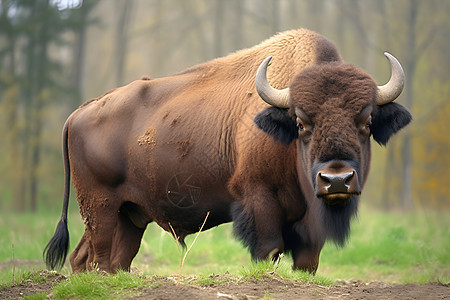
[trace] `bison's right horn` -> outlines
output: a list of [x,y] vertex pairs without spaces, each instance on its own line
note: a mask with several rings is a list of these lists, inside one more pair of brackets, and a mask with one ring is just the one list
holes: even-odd
[[287,88],[280,90],[273,88],[269,83],[267,79],[267,68],[269,63],[273,56],[269,56],[262,62],[258,69],[256,76],[256,88],[259,95],[264,101],[273,106],[281,108],[289,108],[289,88]]
[[402,91],[404,84],[404,73],[401,65],[397,59],[394,56],[387,52],[384,53],[390,63],[391,67],[391,75],[390,80],[386,84],[382,86],[378,86],[378,92],[377,105],[383,105],[393,101],[399,96]]

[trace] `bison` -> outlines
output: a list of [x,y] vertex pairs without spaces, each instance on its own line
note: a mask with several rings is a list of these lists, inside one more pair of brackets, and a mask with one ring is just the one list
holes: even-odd
[[143,78],[86,102],[70,115],[63,128],[63,154],[65,170],[65,189],[62,214],[54,235],[43,251],[47,265],[51,269],[63,266],[68,250],[67,210],[71,177],[86,230],[70,258],[73,273],[95,267],[107,272],[128,269],[139,249],[142,236],[148,224],[153,221],[182,240],[188,235],[198,231],[209,211],[204,230],[232,220],[235,235],[247,246],[254,260],[272,259],[284,252],[293,255],[293,268],[313,272],[317,270],[320,252],[327,239],[343,246],[349,232],[351,218],[356,215],[360,193],[368,176],[370,161],[370,137],[384,146],[392,135],[408,124],[413,119],[405,107],[392,101],[402,92],[404,77],[400,63],[392,56],[386,53],[392,72],[389,82],[379,87],[370,76],[354,66],[344,63],[333,43],[315,32],[301,29],[281,33],[253,47],[190,68],[172,76],[156,79]]

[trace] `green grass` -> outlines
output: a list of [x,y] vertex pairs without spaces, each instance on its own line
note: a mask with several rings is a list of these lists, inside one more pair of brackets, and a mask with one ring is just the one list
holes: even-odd
[[106,275],[100,272],[85,272],[76,274],[69,277],[68,281],[64,281],[56,285],[53,289],[53,295],[57,298],[79,298],[102,299],[108,299],[128,296],[138,295],[140,289],[147,286],[147,281],[144,277],[122,271],[120,271],[114,275]]
[[[316,276],[291,270],[291,257],[286,256],[276,265],[270,262],[251,263],[249,252],[233,237],[232,224],[225,224],[214,229],[202,232],[188,255],[183,268],[183,276],[195,275],[196,279],[193,283],[204,285],[219,283],[224,279],[213,274],[226,274],[239,280],[249,277],[259,278],[275,275],[291,280],[297,280],[326,285],[337,279],[358,279],[364,281],[374,280],[403,283],[413,282],[424,283],[431,281],[450,282],[450,243],[449,234],[450,220],[445,212],[409,213],[385,213],[373,212],[363,209],[360,213],[359,218],[353,222],[351,236],[346,246],[338,249],[334,244],[326,244],[321,254],[319,268]],[[91,272],[70,276],[70,281],[61,283],[54,289],[54,294],[62,297],[81,296],[90,292],[89,297],[110,298],[112,289],[120,293],[126,290],[137,291],[140,287],[142,276],[135,274],[152,275],[179,276],[180,256],[179,250],[171,236],[154,224],[149,224],[143,239],[139,253],[133,262],[131,275],[123,272],[113,276],[103,276],[95,272]],[[45,212],[38,215],[28,214],[9,214],[2,212],[0,216],[0,288],[11,285],[13,276],[12,244],[14,243],[15,283],[29,279],[35,282],[43,279],[36,277],[35,271],[46,268],[41,258],[43,249],[53,233],[59,217],[59,212]],[[83,225],[76,209],[71,209],[69,219],[69,227],[72,251],[77,244],[83,232]],[[67,263],[61,273],[67,276],[71,273],[70,268]],[[191,243],[195,236],[191,236],[186,239],[187,246]],[[43,295],[33,295],[34,299],[40,299]]]
[[[9,214],[1,211],[0,216],[0,287],[11,284],[14,270],[16,283],[20,281],[28,273],[40,270],[45,269],[45,265],[42,258],[43,249],[54,232],[59,216],[60,212],[49,212],[37,214]],[[71,250],[72,252],[83,232],[83,227],[80,216],[75,212],[70,215],[69,222],[69,229],[71,237]],[[68,276],[71,273],[70,268],[67,266],[60,272]]]
[[37,293],[32,295],[26,296],[24,296],[24,300],[42,300],[47,299],[47,294],[45,293]]
[[242,278],[252,278],[261,279],[275,275],[277,275],[287,280],[300,281],[315,284],[327,286],[332,284],[334,282],[332,280],[324,276],[319,274],[313,275],[307,272],[297,271],[292,270],[292,263],[287,261],[285,256],[283,257],[276,262],[274,262],[269,260],[265,261],[259,261],[248,265],[243,267],[239,273]]
[[371,213],[363,211],[352,227],[352,233],[349,243],[341,250],[332,245],[327,245],[322,252],[319,268],[324,273],[334,278],[357,278],[365,280],[380,280],[403,283],[412,282],[424,283],[432,281],[450,282],[450,244],[449,233],[450,221],[445,212],[439,213],[408,214],[396,213]]

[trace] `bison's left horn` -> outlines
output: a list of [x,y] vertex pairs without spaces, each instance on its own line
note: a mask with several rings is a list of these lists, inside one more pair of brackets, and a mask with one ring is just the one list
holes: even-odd
[[391,75],[390,80],[386,84],[382,86],[378,86],[378,92],[377,105],[383,105],[393,101],[399,96],[402,91],[404,84],[404,73],[401,65],[397,59],[394,56],[387,52],[384,53],[390,63],[391,67]]
[[289,108],[289,88],[281,90],[276,89],[272,87],[269,83],[267,79],[267,68],[269,63],[273,56],[269,56],[262,62],[258,69],[256,76],[256,88],[259,95],[264,101],[273,106],[281,108]]

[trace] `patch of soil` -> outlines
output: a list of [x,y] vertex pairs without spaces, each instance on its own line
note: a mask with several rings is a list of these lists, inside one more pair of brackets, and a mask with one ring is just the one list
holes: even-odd
[[[166,279],[160,280],[150,288],[146,288],[142,290],[140,296],[129,299],[176,299],[182,297],[182,299],[230,299],[237,300],[266,298],[267,299],[383,299],[450,299],[450,286],[439,283],[429,283],[425,285],[413,284],[394,284],[379,282],[364,283],[357,281],[340,281],[329,287],[306,283],[289,281],[274,276],[259,280],[254,279],[245,281],[237,281],[228,277],[229,282],[222,283],[205,286],[194,284],[183,283],[176,285],[173,281]],[[222,282],[227,280],[226,275],[217,275],[226,277],[217,279]]]
[[[176,278],[166,277],[150,277],[148,283],[148,287],[141,290],[139,296],[128,298],[130,299],[225,299],[241,300],[250,299],[356,299],[450,299],[450,285],[438,283],[429,283],[425,285],[413,284],[395,284],[379,282],[364,283],[356,280],[350,281],[339,280],[332,286],[323,286],[301,282],[290,281],[274,276],[259,280],[254,279],[246,280],[237,280],[227,275],[211,275],[211,284],[198,284],[195,277],[183,279],[183,283],[175,284]],[[54,284],[66,279],[64,275],[47,271],[40,271],[40,275],[47,280],[41,284],[28,280],[18,285],[0,289],[0,299],[20,299],[24,296],[39,293],[50,293]]]
[[64,280],[66,280],[66,276],[52,271],[43,270],[43,271],[37,271],[36,278],[40,278],[39,282],[34,281],[30,279],[13,286],[2,288],[0,288],[0,299],[21,299],[25,296],[31,295],[39,293],[50,293],[54,284],[56,284]]

